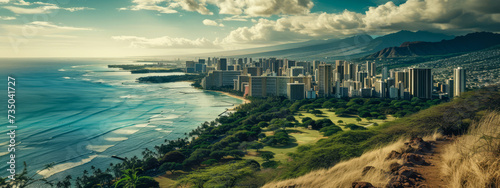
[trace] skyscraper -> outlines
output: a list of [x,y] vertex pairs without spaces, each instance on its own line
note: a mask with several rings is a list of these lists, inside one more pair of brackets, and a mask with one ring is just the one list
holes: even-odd
[[385,79],[389,78],[389,74],[388,69],[387,67],[383,67],[382,70],[382,80],[387,80]]
[[367,61],[366,64],[368,75],[370,77],[372,77],[376,75],[375,69],[376,71],[376,66],[375,62],[371,62]]
[[227,70],[227,59],[225,58],[220,58],[217,64],[217,70]]
[[454,81],[453,79],[450,79],[446,80],[446,85],[447,85],[446,89],[446,93],[448,93],[448,97],[451,98],[453,98],[455,96],[454,93],[454,88],[455,86]]
[[422,98],[427,99],[432,99],[433,82],[432,78],[431,69],[427,68],[410,68],[409,71],[409,91],[411,96],[414,97]]
[[318,96],[321,97],[328,97],[332,94],[333,86],[332,81],[333,83],[333,76],[332,65],[328,64],[320,64],[318,67],[318,88],[319,88],[318,92]]
[[454,96],[461,96],[461,93],[465,92],[466,82],[466,70],[461,67],[457,67],[459,68],[454,69],[453,73],[454,79]]

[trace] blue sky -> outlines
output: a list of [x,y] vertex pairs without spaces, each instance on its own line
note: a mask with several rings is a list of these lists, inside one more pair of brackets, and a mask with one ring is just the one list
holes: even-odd
[[359,34],[381,35],[404,30],[423,30],[453,34],[460,34],[476,31],[487,31],[498,32],[500,28],[500,3],[494,0],[399,0],[395,1],[379,0],[353,0],[349,1],[313,0],[135,0],[0,0],[0,57],[113,57],[185,54],[247,48],[318,39],[343,38]]

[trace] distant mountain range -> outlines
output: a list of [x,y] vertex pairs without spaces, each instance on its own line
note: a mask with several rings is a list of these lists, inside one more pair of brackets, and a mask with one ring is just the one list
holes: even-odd
[[219,52],[203,54],[197,54],[198,57],[222,56],[231,57],[266,57],[289,58],[298,60],[327,59],[333,60],[336,59],[349,59],[360,58],[371,54],[388,47],[398,46],[407,41],[418,41],[435,42],[448,39],[453,39],[454,36],[423,31],[412,32],[410,31],[400,31],[398,32],[374,38],[372,36],[364,34],[342,39],[314,40],[304,42],[284,44],[266,47],[239,50]]
[[425,42],[418,40],[406,40],[408,41],[403,43],[398,47],[389,47],[381,50],[363,58],[366,59],[391,58],[395,58],[413,56],[417,56],[440,55],[458,53],[469,52],[483,49],[497,45],[500,45],[500,34],[496,34],[488,32],[478,32],[476,33],[471,33],[464,36],[459,36],[454,38],[450,40],[443,40],[439,42]]

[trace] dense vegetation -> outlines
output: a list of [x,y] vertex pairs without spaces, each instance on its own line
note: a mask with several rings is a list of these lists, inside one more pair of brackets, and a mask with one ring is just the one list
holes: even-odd
[[[222,116],[213,121],[204,123],[187,134],[193,139],[185,138],[167,141],[153,150],[145,149],[142,158],[133,157],[119,164],[112,164],[105,170],[94,168],[72,182],[70,177],[56,184],[63,187],[72,185],[78,187],[124,187],[131,182],[140,185],[157,186],[157,182],[148,177],[161,174],[168,171],[172,173],[182,170],[189,173],[180,177],[177,182],[179,186],[190,185],[196,187],[226,187],[235,186],[258,187],[273,180],[300,176],[315,169],[331,167],[340,161],[359,156],[366,151],[390,142],[402,136],[422,136],[438,130],[446,134],[460,134],[467,130],[470,121],[480,116],[483,110],[500,108],[500,95],[498,88],[492,87],[467,93],[451,102],[431,107],[440,101],[415,99],[409,101],[372,98],[334,99],[324,99],[291,101],[283,98],[270,97],[263,99],[250,97],[251,103],[240,106],[237,111],[229,116]],[[286,145],[294,142],[286,127],[307,127],[322,132],[327,138],[319,140],[316,144],[298,146],[296,152],[289,154],[291,161],[280,165],[284,168],[275,168],[279,163],[273,160],[273,153],[261,152],[260,156],[266,161],[261,164],[253,160],[242,160],[248,149],[261,149],[266,145],[272,147]],[[391,114],[401,118],[369,129],[353,124],[342,125],[347,129],[342,130],[340,126],[328,119],[313,120],[309,118],[303,118],[300,123],[293,115],[303,110],[313,111],[319,108],[327,108],[333,110],[344,109],[346,111],[337,115],[379,117]]]
[[170,82],[189,81],[200,80],[204,78],[206,76],[203,74],[188,74],[184,75],[180,75],[162,76],[155,76],[141,77],[137,79],[139,81],[137,82],[146,83],[166,83]]
[[164,72],[162,73],[169,72],[184,72],[184,70],[179,68],[175,68],[173,69],[141,69],[133,70],[129,71],[133,74],[146,73],[157,73]]

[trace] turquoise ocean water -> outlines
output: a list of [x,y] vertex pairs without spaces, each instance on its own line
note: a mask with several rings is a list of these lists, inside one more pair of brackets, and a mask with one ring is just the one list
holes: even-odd
[[[107,64],[129,64],[134,62],[122,60],[42,59],[0,59],[0,93],[0,112],[4,117],[0,122],[0,176],[6,177],[9,157],[7,146],[9,140],[7,134],[7,76],[12,75],[16,80],[16,143],[16,168],[19,173],[22,169],[24,160],[28,165],[28,170],[33,174],[55,180],[71,175],[75,178],[82,175],[83,170],[90,170],[91,165],[104,170],[111,163],[121,162],[110,157],[114,155],[122,157],[140,156],[143,150],[163,143],[165,139],[184,138],[184,134],[195,128],[205,121],[212,121],[219,114],[234,104],[242,104],[241,100],[229,97],[218,93],[199,90],[194,88],[187,82],[156,84],[135,83],[137,77],[156,75],[175,75],[184,73],[164,73],[134,74],[116,69],[108,69]],[[40,171],[43,166],[52,162],[56,165],[49,171]]]

